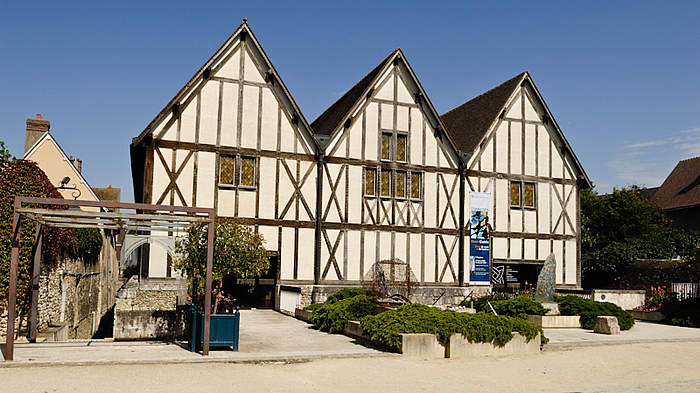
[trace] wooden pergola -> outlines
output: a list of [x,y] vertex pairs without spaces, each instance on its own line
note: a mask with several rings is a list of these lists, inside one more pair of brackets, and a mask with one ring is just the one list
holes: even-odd
[[[150,233],[159,232],[175,232],[197,223],[207,224],[207,253],[203,337],[203,355],[208,355],[209,351],[212,274],[216,211],[212,208],[186,207],[130,203],[57,199],[51,198],[23,197],[15,197],[11,245],[11,259],[8,295],[8,316],[5,361],[13,360],[17,277],[18,273],[19,245],[19,237],[21,226],[21,215],[36,222],[36,236],[34,246],[34,252],[29,329],[30,339],[35,339],[38,316],[38,282],[41,260],[41,230],[43,226],[70,228],[93,228],[117,231],[118,235],[116,245],[118,257],[126,234],[134,231]],[[82,210],[79,208],[94,208],[95,211]]]

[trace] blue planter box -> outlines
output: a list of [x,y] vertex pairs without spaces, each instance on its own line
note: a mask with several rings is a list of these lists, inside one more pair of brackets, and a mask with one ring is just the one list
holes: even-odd
[[[240,314],[238,306],[234,314],[210,314],[210,348],[215,347],[232,347],[233,351],[238,351],[239,334]],[[202,350],[204,336],[203,331],[204,313],[194,307],[192,309],[192,329],[189,344],[190,350],[195,352]]]

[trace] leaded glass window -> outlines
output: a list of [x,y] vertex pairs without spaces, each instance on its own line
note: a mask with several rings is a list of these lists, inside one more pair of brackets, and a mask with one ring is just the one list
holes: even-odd
[[376,169],[372,168],[365,168],[365,196],[376,196]]
[[510,185],[510,206],[513,207],[520,207],[521,205],[521,185],[523,185],[519,182],[511,182]]
[[397,171],[395,179],[395,197],[402,199],[406,197],[407,176],[406,172],[401,171]]
[[528,208],[535,208],[535,183],[523,183],[523,207]]
[[421,180],[421,173],[417,173],[413,172],[411,173],[410,190],[410,197],[411,199],[420,200],[421,196],[421,187],[422,189]]
[[383,170],[381,171],[380,182],[380,196],[385,197],[390,197],[391,195],[391,172],[387,170]]
[[396,161],[407,162],[407,135],[399,134],[397,135],[396,152]]
[[382,133],[381,142],[381,159],[384,160],[391,160],[391,153],[390,155],[391,148],[391,144],[392,134],[390,133]]
[[220,165],[219,184],[226,185],[234,185],[235,163],[235,157],[231,156],[220,156]]
[[251,157],[241,157],[240,177],[240,181],[239,185],[247,187],[255,187],[255,158]]

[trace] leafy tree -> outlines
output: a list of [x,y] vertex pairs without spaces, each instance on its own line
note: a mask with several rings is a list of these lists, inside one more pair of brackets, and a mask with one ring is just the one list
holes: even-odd
[[15,159],[6,147],[4,141],[0,141],[0,170],[4,169],[6,167]]
[[[258,277],[266,273],[269,269],[270,265],[266,250],[263,246],[263,236],[247,227],[235,224],[225,223],[216,225],[214,244],[214,257],[212,273],[212,286],[214,293],[214,312],[216,312],[221,296],[220,290],[224,277],[229,276],[245,279]],[[186,236],[176,241],[176,251],[180,256],[174,263],[174,267],[185,275],[190,280],[189,295],[195,303],[203,305],[204,288],[204,279],[206,271],[207,249],[207,225],[203,224],[189,226]]]
[[700,239],[697,234],[681,231],[671,226],[670,221],[658,207],[642,195],[639,187],[633,186],[629,188],[616,189],[610,194],[600,195],[592,189],[581,190],[582,250],[582,272],[585,287],[606,286],[617,281],[628,266],[637,259],[648,258],[671,258],[676,256],[687,257],[691,255],[693,249]]

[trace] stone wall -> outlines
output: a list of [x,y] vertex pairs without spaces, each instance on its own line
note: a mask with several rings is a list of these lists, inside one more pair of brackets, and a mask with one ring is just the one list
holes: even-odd
[[638,306],[643,306],[645,303],[645,290],[625,290],[603,289],[593,289],[592,294],[593,300],[601,302],[608,302],[613,303],[625,310],[631,310]]
[[182,338],[187,330],[187,324],[189,308],[186,301],[186,280],[177,278],[142,278],[140,283],[137,276],[133,276],[117,293],[114,317],[114,325],[113,336],[115,340],[162,339]]

